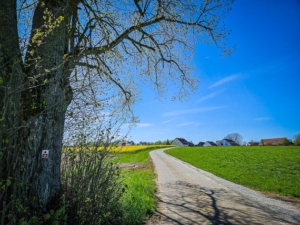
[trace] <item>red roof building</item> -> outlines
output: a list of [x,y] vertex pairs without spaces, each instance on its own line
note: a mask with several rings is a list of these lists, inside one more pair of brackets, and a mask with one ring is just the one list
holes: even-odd
[[285,142],[286,138],[272,138],[268,139],[261,139],[261,140],[259,144],[260,145],[283,145]]

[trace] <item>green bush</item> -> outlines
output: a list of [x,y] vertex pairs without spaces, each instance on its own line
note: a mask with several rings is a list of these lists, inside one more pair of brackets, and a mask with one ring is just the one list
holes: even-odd
[[66,198],[68,219],[68,224],[121,224],[122,218],[122,212],[120,206],[120,201],[123,191],[120,179],[120,171],[115,164],[111,162],[111,153],[105,150],[98,151],[96,146],[91,149],[91,147],[82,146],[75,150],[66,150],[63,155],[62,168],[62,182],[63,192]]

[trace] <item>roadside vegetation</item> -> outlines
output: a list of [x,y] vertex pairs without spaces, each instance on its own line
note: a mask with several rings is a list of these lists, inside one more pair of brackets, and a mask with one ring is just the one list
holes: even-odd
[[[128,146],[124,147],[128,152],[122,151],[118,153],[104,149],[99,150],[99,147],[82,145],[75,148],[66,148],[63,155],[62,166],[62,180],[64,195],[64,206],[58,209],[44,218],[46,222],[55,216],[57,223],[68,224],[122,224],[127,225],[142,224],[145,219],[155,211],[156,203],[155,195],[156,189],[154,168],[149,155],[150,150],[167,147],[162,145],[158,146]],[[39,224],[37,219],[35,222],[31,217],[32,224]]]
[[151,146],[151,149],[137,151],[133,152],[118,154],[117,159],[118,164],[122,168],[121,172],[123,184],[125,185],[125,192],[123,195],[121,204],[124,211],[124,224],[141,224],[147,217],[155,212],[156,204],[156,200],[155,196],[156,188],[155,180],[156,176],[154,172],[154,168],[149,155],[150,151],[159,147],[167,147],[165,146]]
[[179,148],[168,150],[165,152],[188,163],[196,167],[212,173],[229,181],[260,191],[268,193],[275,193],[284,196],[286,196],[300,200],[300,147],[296,146],[256,146],[232,146],[230,147],[211,147]]

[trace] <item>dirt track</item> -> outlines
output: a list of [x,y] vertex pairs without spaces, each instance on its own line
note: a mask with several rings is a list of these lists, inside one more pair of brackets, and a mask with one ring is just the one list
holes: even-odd
[[233,189],[226,186],[219,179],[213,179],[206,174],[181,161],[167,155],[161,150],[149,152],[155,165],[158,176],[157,182],[158,188],[157,198],[159,202],[156,214],[145,223],[149,225],[154,224],[180,224],[184,225],[193,224],[282,224],[300,224],[300,210],[286,203],[282,203],[292,215],[284,216],[277,213],[257,201],[243,195]]

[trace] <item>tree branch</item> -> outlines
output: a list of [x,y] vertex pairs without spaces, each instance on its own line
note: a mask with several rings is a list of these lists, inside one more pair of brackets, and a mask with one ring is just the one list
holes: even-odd
[[[101,54],[105,52],[114,48],[115,47],[127,37],[128,37],[129,34],[134,31],[139,30],[144,27],[157,23],[165,19],[165,18],[166,17],[162,16],[149,21],[142,23],[138,25],[132,26],[131,27],[127,29],[114,40],[108,44],[103,46],[97,47],[88,48],[84,48],[81,53],[81,57],[94,54]],[[79,52],[73,52],[74,55],[78,55]]]

